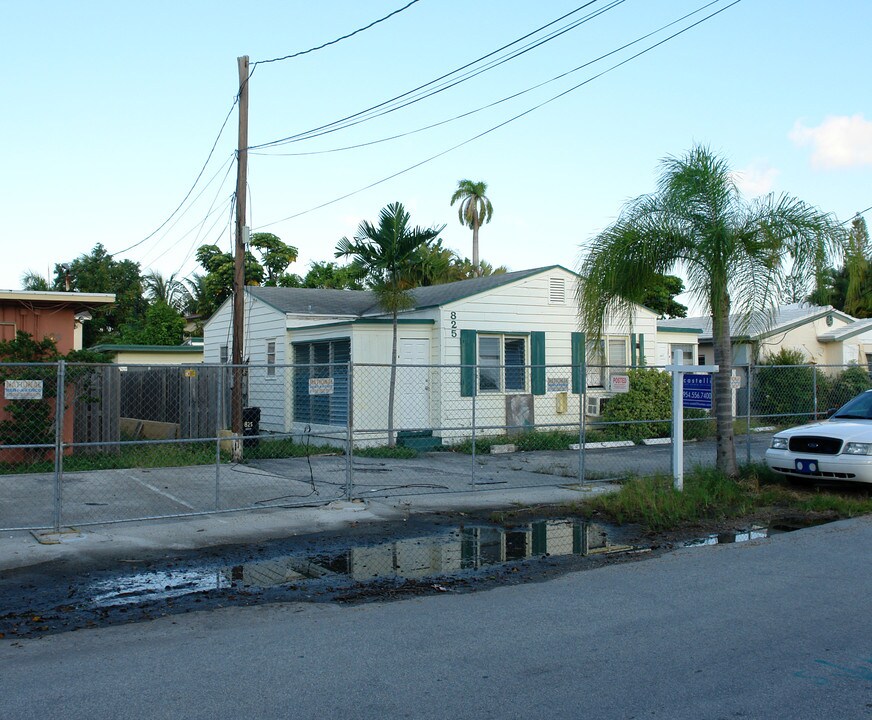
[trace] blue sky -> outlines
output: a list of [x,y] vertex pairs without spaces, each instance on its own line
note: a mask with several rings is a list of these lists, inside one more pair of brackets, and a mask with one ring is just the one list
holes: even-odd
[[[603,14],[510,62],[404,109],[342,131],[251,155],[249,171],[250,226],[274,233],[299,250],[299,261],[289,269],[304,275],[310,261],[332,259],[336,242],[391,201],[402,201],[417,225],[445,225],[444,244],[471,255],[471,232],[460,225],[448,201],[460,178],[487,181],[494,218],[481,232],[481,257],[518,270],[555,263],[576,268],[584,243],[613,220],[626,200],[654,189],[659,160],[702,142],[729,159],[747,195],[789,192],[845,220],[872,204],[872,107],[867,87],[872,58],[872,3],[862,0],[831,3],[767,0],[717,1],[698,14],[618,54],[507,102],[428,131],[354,150],[308,155],[276,154],[323,151],[385,138],[457,116],[549,80],[702,7],[706,1],[600,0],[554,27],[601,9]],[[7,260],[0,267],[0,288],[18,288],[25,270],[43,274],[102,243],[113,256],[183,278],[199,270],[192,254],[200,244],[232,245],[230,203],[234,187],[235,109],[184,214],[134,249],[171,214],[194,182],[238,90],[236,56],[247,54],[255,62],[289,54],[334,39],[402,7],[407,0],[292,2],[14,2],[0,0],[6,64],[0,131],[6,142],[0,186]],[[250,81],[250,144],[259,144],[309,130],[390,99],[492,51],[585,4],[567,2],[421,0],[393,18],[331,47],[291,60],[258,65]],[[449,149],[586,80],[677,30],[724,7],[725,11],[643,55],[497,130],[396,177],[318,210],[306,211],[376,182]]]

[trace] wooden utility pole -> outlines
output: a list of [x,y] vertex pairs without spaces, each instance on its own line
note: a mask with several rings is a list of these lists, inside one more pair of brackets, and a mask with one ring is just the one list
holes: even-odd
[[[233,434],[239,438],[243,433],[243,402],[244,356],[243,352],[244,318],[244,291],[245,233],[247,177],[249,56],[237,57],[239,82],[239,118],[237,164],[235,247],[233,291],[232,350],[233,380],[231,398],[231,427]],[[242,439],[237,439],[233,444],[232,458],[234,462],[242,461]]]

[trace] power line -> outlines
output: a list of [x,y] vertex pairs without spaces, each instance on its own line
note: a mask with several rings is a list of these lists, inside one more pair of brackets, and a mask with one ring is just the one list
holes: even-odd
[[357,149],[402,138],[457,121],[517,98],[559,80],[643,41],[703,11],[711,6],[722,2],[722,0],[710,0],[712,1],[683,16],[591,60],[546,80],[472,110],[464,112],[449,118],[405,132],[379,139],[347,146],[323,150],[285,153],[271,152],[252,152],[253,155],[282,157],[289,156],[303,156],[325,154]]
[[122,254],[144,243],[158,233],[179,211],[191,195],[196,187],[210,161],[234,108],[239,100],[239,94],[237,93],[214,141],[207,157],[194,182],[180,203],[167,218],[153,231],[143,239],[124,249],[115,252],[115,254]]
[[557,38],[566,33],[624,3],[627,0],[613,0],[606,7],[596,10],[581,18],[574,21],[568,25],[553,31],[544,37],[507,54],[488,63],[482,67],[468,71],[452,81],[447,81],[434,89],[413,97],[407,101],[361,117],[353,121],[348,122],[317,132],[310,133],[300,137],[276,142],[267,145],[273,146],[306,140],[339,131],[383,116],[399,110],[443,92],[519,57]]
[[855,213],[852,217],[840,224],[845,225],[851,222],[858,217],[863,215],[868,211],[872,210],[872,205],[863,210]]
[[331,122],[300,133],[257,145],[250,146],[249,150],[267,147],[282,143],[315,133],[340,124],[395,102],[459,73],[531,37],[592,5],[600,0],[591,0],[573,10],[493,51],[419,86],[392,98],[365,109]]
[[257,230],[290,220],[339,202],[395,178],[475,141],[559,99],[664,44],[707,21],[741,2],[743,0],[732,0],[734,1],[701,19],[606,69],[554,96],[482,132],[436,154],[368,185],[355,190],[321,204],[286,217],[257,227]]
[[367,25],[335,39],[315,47],[284,56],[255,62],[251,65],[255,67],[258,65],[282,61],[295,58],[309,53],[317,51],[338,43],[389,19],[394,16],[404,11],[420,0],[411,0],[410,2],[385,16],[372,22]]

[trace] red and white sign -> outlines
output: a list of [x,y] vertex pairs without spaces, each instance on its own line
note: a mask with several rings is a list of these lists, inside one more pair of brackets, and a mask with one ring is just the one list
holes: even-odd
[[625,393],[629,392],[630,386],[630,380],[628,375],[611,375],[609,389],[612,393]]

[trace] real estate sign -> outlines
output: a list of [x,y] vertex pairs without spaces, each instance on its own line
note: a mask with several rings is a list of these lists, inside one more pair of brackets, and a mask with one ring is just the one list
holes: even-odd
[[683,402],[683,407],[687,408],[710,409],[712,405],[712,382],[710,374],[692,374],[688,373],[683,375],[683,386],[682,390]]

